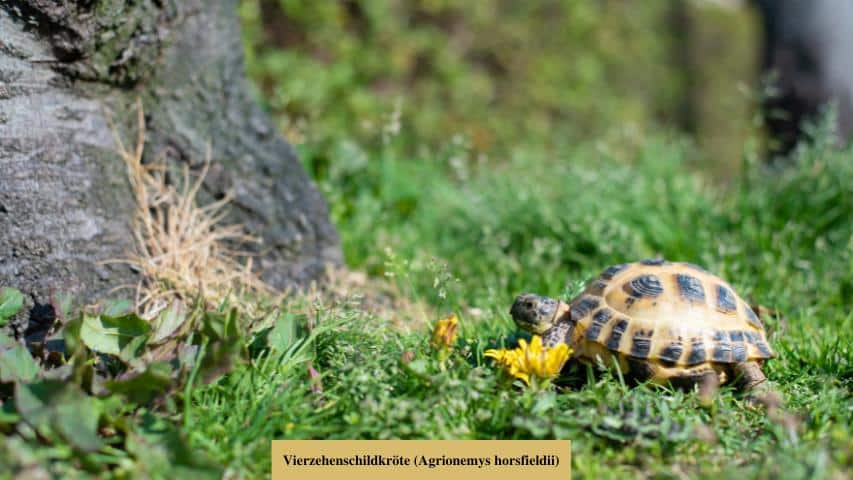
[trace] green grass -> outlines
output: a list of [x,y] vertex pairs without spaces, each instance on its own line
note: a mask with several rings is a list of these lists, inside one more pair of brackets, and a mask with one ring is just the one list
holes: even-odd
[[[124,327],[126,344],[105,339],[120,355],[94,355],[92,338],[70,331],[69,366],[49,370],[0,336],[0,480],[22,472],[60,477],[148,478],[267,478],[271,439],[316,438],[571,438],[575,478],[849,478],[853,470],[853,365],[853,149],[835,147],[827,125],[819,126],[787,165],[769,168],[748,145],[741,170],[723,172],[728,184],[702,174],[739,163],[728,157],[713,165],[681,134],[661,134],[652,112],[672,112],[680,79],[667,69],[636,72],[635,64],[660,63],[671,46],[648,36],[634,46],[645,60],[626,55],[619,35],[654,30],[667,4],[657,2],[639,15],[628,7],[558,2],[573,13],[569,30],[555,30],[544,37],[528,24],[539,16],[439,3],[435,6],[382,8],[374,1],[354,29],[341,20],[342,5],[279,2],[302,40],[286,49],[265,43],[257,1],[244,2],[249,69],[271,111],[291,138],[303,138],[299,154],[328,201],[349,267],[393,284],[399,302],[429,306],[371,314],[358,298],[290,299],[277,308],[262,307],[256,319],[215,313],[189,309],[177,356],[157,365],[142,360],[157,348],[132,330],[137,318],[102,315]],[[558,388],[536,392],[515,387],[482,356],[485,349],[513,342],[519,335],[507,312],[514,296],[525,290],[566,298],[608,265],[656,256],[699,264],[727,279],[745,299],[781,311],[784,319],[764,318],[777,357],[764,370],[801,422],[793,433],[725,386],[711,409],[702,408],[693,393],[652,386],[627,387],[618,374],[573,367]],[[441,361],[428,343],[430,324],[450,311],[460,315],[461,330],[453,355]],[[15,385],[58,390],[67,402],[46,402],[45,415],[26,409],[37,395],[19,398]],[[454,18],[471,31],[497,32],[498,36],[480,35],[470,49],[439,29]],[[485,72],[477,59],[492,52],[510,65],[539,58],[531,68],[511,68],[503,74]],[[4,291],[0,297],[0,323],[21,305]],[[584,55],[564,64],[566,43]],[[425,58],[426,70],[399,60]],[[119,381],[116,376],[133,370],[141,376]],[[398,119],[392,114],[397,97],[404,109]],[[63,387],[43,380],[46,375],[64,379]],[[116,380],[113,386],[98,385],[92,377]],[[376,86],[385,78],[393,96]],[[603,41],[587,49],[589,34]],[[639,122],[637,131],[619,126]]]
[[[268,470],[269,438],[572,438],[574,470],[578,478],[848,478],[853,468],[851,343],[853,330],[853,150],[836,148],[824,123],[783,168],[762,166],[757,147],[749,143],[743,162],[729,152],[741,150],[741,139],[757,133],[748,124],[750,101],[733,94],[739,78],[749,78],[745,53],[755,31],[744,10],[727,9],[711,20],[702,7],[689,6],[708,36],[691,31],[690,55],[704,61],[692,67],[671,63],[685,40],[672,27],[670,3],[562,2],[523,7],[497,2],[476,6],[456,2],[317,4],[271,0],[242,3],[248,66],[261,100],[291,140],[328,201],[349,267],[392,282],[404,300],[431,305],[433,314],[409,307],[378,317],[348,301],[325,300],[321,307],[287,304],[283,330],[301,332],[242,365],[217,384],[192,389],[192,412],[182,417],[191,442],[236,474],[262,478]],[[784,319],[764,318],[777,356],[764,370],[801,421],[798,432],[790,432],[726,387],[710,410],[699,407],[695,394],[648,386],[628,388],[615,375],[574,368],[562,389],[536,393],[512,387],[482,356],[484,349],[512,341],[518,334],[507,312],[514,296],[525,290],[566,298],[608,265],[656,256],[699,264],[727,279],[745,299],[781,311]],[[430,323],[452,311],[461,317],[461,333],[454,355],[441,363],[428,345]],[[696,113],[694,138],[701,151],[679,133],[663,134],[685,106]],[[683,76],[710,79],[691,94]],[[309,364],[321,374],[323,391],[311,387]],[[694,48],[711,37],[712,50]]]
[[[853,150],[835,147],[825,126],[784,167],[770,168],[756,163],[749,154],[739,181],[724,187],[710,183],[692,169],[693,149],[675,136],[621,144],[582,143],[551,151],[521,150],[503,161],[459,165],[457,147],[411,159],[392,140],[360,148],[342,141],[340,161],[322,168],[308,164],[329,201],[349,265],[396,284],[401,299],[429,304],[431,314],[411,307],[374,316],[355,298],[293,299],[257,319],[194,310],[189,317],[198,330],[182,333],[185,344],[199,350],[178,350],[177,366],[142,364],[143,383],[90,384],[86,371],[109,376],[137,365],[147,347],[135,316],[123,317],[117,306],[106,320],[126,329],[124,343],[104,336],[91,316],[88,334],[74,335],[70,372],[34,374],[29,361],[15,367],[21,386],[32,385],[34,375],[57,375],[69,383],[37,382],[28,398],[16,391],[0,412],[0,479],[28,469],[65,477],[132,477],[219,476],[221,467],[228,478],[263,478],[268,476],[270,439],[433,438],[514,439],[571,438],[575,478],[848,478],[853,467],[851,346],[853,342]],[[515,387],[482,356],[485,349],[512,342],[519,335],[506,311],[517,292],[530,291],[567,298],[585,281],[608,265],[656,255],[699,264],[725,277],[748,299],[781,311],[784,319],[764,318],[777,357],[764,370],[784,397],[787,409],[801,419],[793,432],[726,386],[710,409],[702,408],[695,394],[654,386],[627,387],[618,374],[573,366],[558,388],[538,392]],[[449,311],[460,314],[461,330],[453,355],[440,360],[429,344],[429,325]],[[56,389],[71,409],[53,401],[39,418],[27,407],[44,389]],[[90,348],[105,341],[120,355],[97,356],[80,347],[80,340]],[[0,313],[5,318],[17,302],[6,293]]]
[[[499,165],[473,167],[463,175],[439,157],[412,159],[395,156],[393,144],[353,154],[319,178],[339,227],[349,264],[388,277],[408,296],[460,314],[462,331],[455,355],[441,363],[429,348],[427,323],[435,319],[399,312],[400,319],[419,327],[408,333],[344,302],[320,307],[312,321],[319,326],[300,344],[290,340],[232,372],[219,383],[194,390],[185,428],[192,443],[235,471],[261,477],[268,471],[269,438],[572,438],[574,471],[579,478],[621,478],[628,476],[719,478],[846,478],[853,462],[851,379],[853,265],[851,232],[853,215],[853,152],[832,147],[821,132],[812,145],[799,151],[792,166],[774,171],[749,162],[737,184],[713,188],[686,167],[690,147],[673,140],[650,141],[618,158],[592,146],[567,147],[557,156],[523,151]],[[609,264],[657,255],[700,264],[728,279],[742,295],[783,312],[784,321],[765,318],[778,357],[766,365],[766,373],[785,398],[788,409],[802,418],[797,433],[771,421],[763,409],[750,408],[738,393],[725,387],[711,410],[700,407],[695,394],[648,386],[629,388],[616,377],[576,368],[567,388],[537,393],[511,387],[482,356],[483,349],[499,344],[517,333],[506,311],[514,295],[523,290],[563,296]],[[312,391],[307,371],[309,363],[322,375],[322,392]],[[306,332],[307,317],[287,317]],[[400,360],[404,352],[415,353],[410,364]]]

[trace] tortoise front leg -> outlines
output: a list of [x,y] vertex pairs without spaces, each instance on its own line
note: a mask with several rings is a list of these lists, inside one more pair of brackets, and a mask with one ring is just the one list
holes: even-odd
[[719,389],[720,383],[719,374],[713,370],[704,374],[700,377],[699,384],[698,398],[701,405],[705,407],[708,407],[712,405]]
[[781,406],[781,397],[773,389],[769,384],[758,363],[754,361],[748,361],[734,365],[735,378],[739,378],[739,384],[745,391],[749,392],[748,401],[765,405],[769,409],[774,409]]
[[763,373],[757,362],[753,361],[748,361],[734,365],[735,378],[739,378],[740,384],[744,389],[748,391],[767,381],[766,377]]
[[549,348],[555,347],[558,343],[565,343],[571,347],[572,346],[571,337],[572,324],[565,321],[558,321],[550,328],[542,334],[542,345]]
[[797,416],[787,411],[782,407],[783,403],[781,395],[772,387],[756,362],[751,361],[735,365],[734,370],[736,374],[741,377],[741,384],[749,393],[745,400],[754,405],[763,405],[772,421],[785,427],[792,439],[797,440],[797,430],[802,421]]

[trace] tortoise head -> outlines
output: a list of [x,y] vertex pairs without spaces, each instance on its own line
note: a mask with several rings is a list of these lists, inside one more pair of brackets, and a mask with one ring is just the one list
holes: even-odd
[[552,326],[556,319],[559,308],[561,302],[555,299],[528,293],[517,296],[511,308],[510,313],[518,327],[526,331],[536,334],[542,334]]

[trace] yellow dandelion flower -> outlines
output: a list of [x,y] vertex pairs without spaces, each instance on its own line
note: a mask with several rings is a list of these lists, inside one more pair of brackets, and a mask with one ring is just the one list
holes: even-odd
[[493,359],[507,371],[513,377],[521,379],[527,384],[531,385],[531,377],[538,381],[547,381],[557,376],[573,351],[564,343],[560,343],[551,348],[543,347],[540,336],[533,336],[530,344],[522,339],[516,349],[491,349],[486,351],[484,355]]
[[458,318],[454,313],[438,321],[433,329],[432,338],[432,344],[439,349],[451,349],[456,338],[458,323]]

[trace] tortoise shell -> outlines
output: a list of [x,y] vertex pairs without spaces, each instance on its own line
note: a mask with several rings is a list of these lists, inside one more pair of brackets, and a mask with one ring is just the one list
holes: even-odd
[[762,361],[775,356],[768,343],[761,320],[727,282],[696,265],[658,260],[645,260],[639,262],[612,266],[603,271],[570,305],[572,343],[578,347],[577,356],[588,361],[608,352],[615,356],[623,367],[635,371],[643,364],[650,370],[646,376],[663,379],[693,371],[700,366],[734,364],[752,360]]

